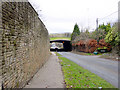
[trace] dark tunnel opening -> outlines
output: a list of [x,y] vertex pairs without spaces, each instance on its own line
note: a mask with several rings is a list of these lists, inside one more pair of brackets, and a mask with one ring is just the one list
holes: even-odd
[[71,42],[70,40],[54,40],[50,41],[50,43],[51,47],[50,45],[50,51],[56,51],[60,52],[64,51],[69,52],[67,51],[72,51],[72,47]]

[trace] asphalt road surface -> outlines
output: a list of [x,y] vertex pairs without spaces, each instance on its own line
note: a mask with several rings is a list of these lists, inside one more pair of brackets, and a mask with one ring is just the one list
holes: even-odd
[[59,52],[59,54],[63,55],[65,57],[81,66],[86,69],[87,69],[93,73],[94,73],[101,77],[113,85],[117,88],[118,86],[118,61],[109,60],[107,59],[99,58],[99,56],[88,56],[80,55],[69,52]]

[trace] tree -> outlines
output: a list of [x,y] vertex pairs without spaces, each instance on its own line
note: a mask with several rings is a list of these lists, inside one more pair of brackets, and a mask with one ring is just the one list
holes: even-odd
[[98,31],[96,30],[92,32],[90,32],[89,37],[92,39],[98,40],[99,42],[100,39],[104,39],[106,35],[104,30],[102,30],[98,29]]
[[76,37],[76,36],[80,35],[79,26],[76,24],[75,23],[74,29],[71,35],[71,40],[73,41]]
[[106,42],[111,44],[113,47],[111,48],[113,48],[112,52],[115,54],[119,55],[120,57],[120,35],[118,29],[118,23],[115,23],[111,29],[111,31],[110,29],[107,35],[106,34],[105,40]]
[[111,27],[110,23],[107,23],[107,25],[104,25],[104,22],[101,26],[100,24],[98,29],[103,30],[104,30],[106,34],[108,33],[111,28]]
[[101,25],[99,25],[98,30],[96,30],[90,34],[90,38],[95,39],[99,41],[100,39],[104,39],[108,33],[111,29],[111,26],[109,22],[107,25],[104,25],[104,23]]
[[106,42],[107,42],[114,46],[118,46],[120,43],[120,35],[118,33],[117,23],[115,23],[111,29],[110,31],[109,29],[109,31],[105,38]]

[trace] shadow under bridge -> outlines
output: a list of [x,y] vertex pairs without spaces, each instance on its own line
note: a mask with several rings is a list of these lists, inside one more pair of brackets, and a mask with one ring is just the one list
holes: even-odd
[[51,40],[50,43],[50,51],[57,51],[55,50],[60,51],[72,51],[72,47],[71,42],[70,40]]

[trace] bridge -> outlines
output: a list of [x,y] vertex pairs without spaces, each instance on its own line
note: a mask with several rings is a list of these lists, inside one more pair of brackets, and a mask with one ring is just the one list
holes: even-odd
[[[53,40],[49,41],[49,34],[44,24],[39,17],[38,14],[32,6],[28,1],[29,0],[0,0],[0,85],[3,88],[22,88],[26,85],[28,84],[28,83],[34,76],[39,70],[46,62],[48,59],[50,55],[50,53],[49,48],[50,50],[53,51],[70,51],[72,50],[72,46],[70,40]],[[84,56],[81,58],[82,56],[75,58],[75,60],[81,59],[78,61],[85,59],[86,59],[86,62],[85,63],[89,61],[91,60],[87,60],[90,56],[88,56],[88,57],[84,59]],[[95,60],[98,61],[95,56],[93,63],[92,62],[91,65],[87,65],[86,67],[91,66],[94,64]],[[67,55],[72,57],[76,56],[72,53],[68,52],[66,52],[71,54],[67,54]],[[50,43],[51,45],[52,48],[53,45],[53,48],[50,49],[49,46]],[[54,60],[58,59],[58,57],[57,56]],[[65,52],[59,52],[62,53],[67,53]],[[56,71],[58,70],[55,67]],[[101,71],[99,70],[95,69],[98,71]],[[52,60],[50,61],[53,61],[53,57]],[[112,65],[107,64],[110,66]],[[93,60],[93,58],[90,59]],[[59,64],[54,64],[57,65]]]
[[69,40],[51,40],[50,43],[52,44],[53,43],[57,43],[62,44],[62,48],[56,47],[50,48],[50,51],[57,51],[55,50],[60,51],[71,51],[72,49],[71,41]]

